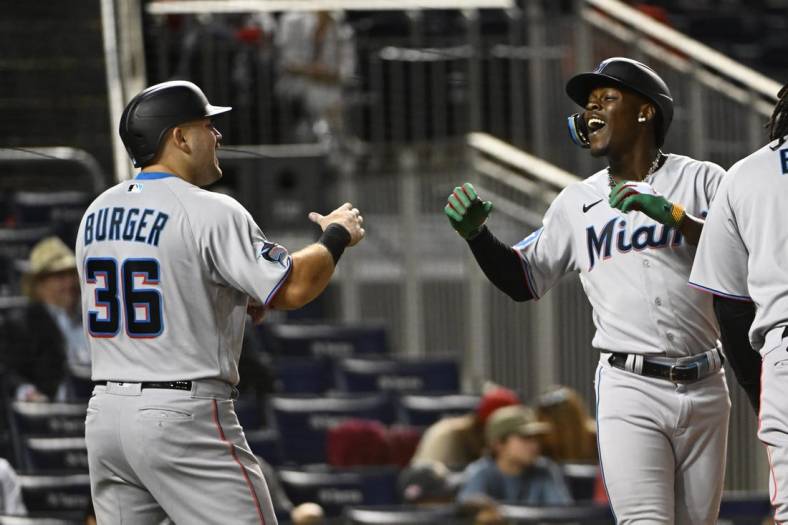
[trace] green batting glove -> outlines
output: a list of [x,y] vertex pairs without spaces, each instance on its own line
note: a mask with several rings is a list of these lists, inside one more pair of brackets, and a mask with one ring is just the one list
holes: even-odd
[[490,201],[483,202],[479,197],[472,184],[466,182],[460,187],[456,187],[448,199],[448,203],[443,210],[448,217],[451,224],[461,237],[467,240],[476,236],[492,210],[493,206]]
[[616,185],[611,191],[609,202],[611,207],[616,208],[625,213],[632,211],[640,211],[658,222],[678,229],[685,215],[683,207],[670,202],[661,195],[655,193],[643,193],[632,187],[631,183],[625,181]]

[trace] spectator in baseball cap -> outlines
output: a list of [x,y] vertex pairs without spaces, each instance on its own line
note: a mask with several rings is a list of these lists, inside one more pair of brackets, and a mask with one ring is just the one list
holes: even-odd
[[528,505],[559,505],[572,503],[572,498],[560,467],[547,458],[540,456],[539,437],[550,430],[549,424],[538,421],[533,410],[520,404],[499,409],[491,415],[485,426],[485,437],[489,453],[468,466],[465,472],[465,481],[458,494],[458,501],[467,505],[479,504],[486,507],[492,502]]
[[481,457],[485,446],[484,432],[485,424],[490,416],[502,407],[520,404],[520,400],[516,393],[511,390],[489,383],[475,411],[464,415],[444,418],[435,423],[426,430],[411,461],[411,466],[424,462],[434,461],[441,463],[450,469],[463,469],[470,463]]

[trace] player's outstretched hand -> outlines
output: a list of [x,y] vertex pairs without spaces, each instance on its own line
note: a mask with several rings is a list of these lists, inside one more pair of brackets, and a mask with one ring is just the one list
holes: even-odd
[[612,189],[609,198],[609,203],[612,208],[616,208],[625,213],[632,211],[641,211],[656,221],[671,227],[678,227],[683,217],[683,208],[672,203],[657,192],[649,184],[644,182],[622,181]]
[[363,227],[363,217],[358,209],[351,204],[347,202],[325,216],[315,212],[309,212],[309,219],[319,225],[324,232],[330,223],[335,223],[340,224],[349,232],[351,239],[349,246],[353,246],[359,242],[365,235],[365,231]]
[[448,202],[444,209],[445,214],[447,215],[451,224],[458,233],[465,239],[469,239],[475,236],[488,217],[492,210],[493,206],[490,201],[482,201],[471,183],[466,182],[462,186],[455,187],[454,191],[448,198]]

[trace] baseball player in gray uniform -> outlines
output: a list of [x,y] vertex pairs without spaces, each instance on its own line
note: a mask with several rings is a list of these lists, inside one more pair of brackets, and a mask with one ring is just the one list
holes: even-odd
[[136,178],[109,188],[90,205],[81,222],[76,250],[82,287],[83,317],[93,359],[92,379],[97,383],[85,420],[92,494],[99,523],[148,524],[168,519],[181,524],[215,523],[276,524],[276,520],[261,468],[250,450],[233,409],[243,326],[247,311],[259,320],[266,309],[295,309],[322,293],[344,248],[358,243],[364,234],[360,212],[347,203],[325,216],[312,212],[309,217],[324,230],[318,242],[293,253],[266,238],[247,211],[232,198],[200,189],[222,177],[216,153],[221,137],[212,120],[232,108],[211,106],[202,91],[190,82],[175,81],[152,86],[131,99],[121,116],[120,134],[135,166],[143,169]]
[[602,61],[594,72],[577,75],[566,84],[567,94],[586,111],[572,119],[579,141],[595,157],[606,157],[610,167],[564,189],[547,210],[542,227],[511,248],[493,236],[484,223],[493,205],[480,199],[470,184],[455,188],[445,209],[452,225],[465,238],[482,270],[495,285],[518,301],[540,298],[566,273],[577,272],[591,304],[596,331],[591,345],[602,353],[596,373],[598,443],[603,476],[614,513],[619,523],[716,524],[723,483],[730,403],[722,365],[717,326],[710,298],[685,286],[703,223],[699,218],[707,209],[725,172],[717,165],[659,151],[672,118],[673,102],[668,87],[653,70],[638,62],[620,57]]
[[749,343],[739,344],[742,355],[749,359],[751,370],[757,370],[759,351],[762,364],[758,437],[766,446],[770,469],[769,489],[777,524],[788,522],[788,366],[788,266],[782,257],[788,240],[788,218],[785,211],[788,198],[788,84],[779,91],[779,101],[770,120],[770,143],[735,164],[729,171],[710,210],[699,245],[690,277],[690,285],[714,293],[715,309],[722,329],[732,332],[731,339],[749,331]]

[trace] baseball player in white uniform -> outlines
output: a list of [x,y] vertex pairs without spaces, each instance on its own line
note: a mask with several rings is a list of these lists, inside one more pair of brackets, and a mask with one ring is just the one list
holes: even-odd
[[[751,347],[759,352],[762,362],[758,437],[766,446],[770,469],[769,489],[777,523],[788,523],[788,371],[788,268],[782,257],[788,240],[788,219],[786,212],[788,193],[788,84],[779,91],[779,101],[770,120],[770,143],[731,167],[712,205],[700,242],[690,277],[690,285],[713,293],[720,326],[735,332],[748,333]],[[750,360],[757,362],[757,354],[750,349]],[[754,302],[753,315],[746,315]]]
[[596,332],[591,345],[601,352],[596,378],[598,440],[602,472],[617,523],[716,524],[723,483],[730,402],[724,376],[717,326],[710,298],[685,286],[703,222],[697,218],[705,213],[725,172],[717,165],[659,151],[672,117],[673,103],[668,87],[654,71],[639,62],[617,57],[602,62],[594,72],[577,75],[567,83],[567,94],[586,110],[572,122],[581,125],[581,142],[595,156],[606,156],[610,167],[564,189],[548,208],[542,227],[511,248],[497,239],[484,224],[493,204],[481,201],[469,183],[455,189],[445,210],[453,226],[467,241],[481,268],[493,283],[518,301],[540,298],[566,274],[577,271],[592,307]]
[[99,523],[147,524],[170,520],[180,524],[216,523],[273,524],[277,523],[260,466],[250,450],[233,409],[244,320],[247,310],[259,320],[266,308],[296,309],[322,293],[344,248],[358,242],[364,234],[360,212],[347,203],[328,215],[309,214],[325,231],[318,242],[292,254],[266,238],[247,211],[232,198],[200,189],[222,177],[216,154],[221,138],[212,118],[232,108],[211,106],[199,87],[189,82],[174,81],[152,86],[131,99],[121,118],[120,135],[135,165],[143,169],[136,178],[109,188],[89,206],[80,224],[77,248],[85,325],[93,360],[92,378],[97,384],[87,410],[86,433],[92,494]]

